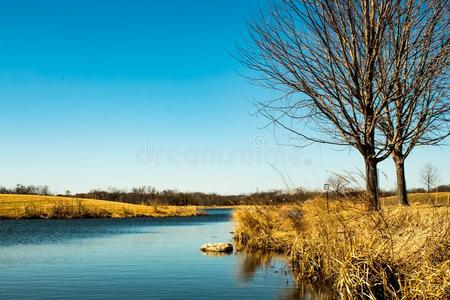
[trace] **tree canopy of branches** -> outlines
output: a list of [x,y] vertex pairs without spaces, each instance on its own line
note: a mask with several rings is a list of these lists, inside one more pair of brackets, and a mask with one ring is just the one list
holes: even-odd
[[[391,82],[391,78],[397,78],[395,72],[401,70],[408,72],[407,66],[392,69],[392,64],[396,63],[396,45],[392,45],[392,34],[401,27],[408,31],[404,8],[408,1],[376,0],[281,0],[279,4],[272,5],[269,13],[263,13],[258,21],[249,25],[250,39],[250,46],[240,49],[238,59],[253,72],[249,77],[251,81],[282,93],[280,97],[258,103],[258,112],[269,119],[271,123],[289,131],[306,142],[314,142],[355,147],[363,157],[365,162],[366,188],[371,209],[379,209],[378,192],[377,163],[391,155],[393,140],[380,130],[380,124],[382,117],[387,123],[386,112],[391,113],[396,98],[407,95],[408,86],[399,94],[397,81]],[[434,124],[431,119],[425,123]],[[405,59],[398,58],[400,64]]]
[[450,30],[448,12],[448,1],[431,0],[406,0],[402,1],[392,1],[392,6],[395,13],[387,30],[385,51],[380,57],[379,70],[382,74],[381,78],[387,78],[381,91],[381,96],[392,99],[385,108],[385,113],[381,119],[380,126],[388,140],[397,171],[397,192],[400,203],[408,205],[405,179],[404,162],[415,146],[438,144],[450,135],[449,120],[450,105],[448,99],[448,68],[450,60],[449,55],[449,34]]

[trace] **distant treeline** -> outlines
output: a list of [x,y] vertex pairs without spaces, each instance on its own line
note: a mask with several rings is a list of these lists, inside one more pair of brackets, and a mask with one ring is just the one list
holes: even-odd
[[[433,188],[431,192],[450,192],[450,185],[440,185],[435,188]],[[427,193],[427,190],[424,188],[411,188],[413,189],[409,189],[408,192],[415,193]]]
[[46,185],[28,185],[26,186],[21,184],[17,184],[16,187],[12,188],[8,188],[0,186],[0,194],[16,194],[35,195],[51,195],[51,193],[48,186]]
[[287,193],[281,191],[259,192],[250,194],[234,195],[229,195],[209,194],[197,192],[192,193],[180,192],[172,190],[158,191],[153,188],[145,187],[134,188],[130,191],[106,190],[95,190],[88,193],[82,193],[74,195],[74,197],[124,202],[129,203],[153,205],[155,204],[172,205],[228,206],[235,205],[258,204],[272,204],[285,203],[299,201],[303,201],[319,193],[316,192],[306,191],[298,189],[293,192]]
[[[105,190],[95,190],[85,193],[79,193],[72,195],[68,190],[64,195],[58,194],[58,196],[67,196],[81,198],[86,198],[147,205],[189,205],[212,206],[223,206],[259,204],[276,204],[303,201],[315,196],[320,195],[323,191],[311,191],[299,188],[289,192],[279,191],[279,190],[263,192],[258,192],[250,194],[230,195],[209,194],[197,192],[188,193],[171,190],[158,191],[154,188],[146,186],[133,188],[129,191],[120,190],[112,188]],[[47,185],[27,185],[17,184],[16,187],[10,188],[0,187],[0,194],[17,194],[40,195],[53,195]],[[442,192],[450,192],[450,185],[441,185],[437,187],[437,191]],[[345,193],[346,196],[357,196],[362,192],[353,190]],[[395,191],[381,191],[381,196],[388,196],[395,195]],[[426,192],[425,189],[419,188],[408,190],[412,193],[417,193]],[[335,191],[329,191],[331,197],[339,197],[344,195]]]
[[[289,193],[280,191],[259,192],[250,194],[234,195],[221,195],[213,193],[209,194],[197,192],[182,192],[171,190],[158,191],[154,188],[146,186],[144,187],[133,188],[129,191],[120,190],[112,188],[105,190],[98,189],[85,193],[72,194],[68,191],[64,194],[56,194],[59,196],[63,196],[113,201],[137,204],[154,205],[179,205],[222,206],[254,204],[271,204],[286,203],[298,201],[303,201],[315,195],[319,195],[319,192],[309,191],[298,189]],[[49,186],[41,186],[17,184],[14,188],[0,187],[0,194],[17,194],[40,195],[56,195],[50,192]]]

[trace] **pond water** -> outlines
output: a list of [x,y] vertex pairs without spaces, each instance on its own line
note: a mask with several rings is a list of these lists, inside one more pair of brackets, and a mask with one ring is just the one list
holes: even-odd
[[225,256],[208,256],[199,251],[200,244],[211,242],[232,242],[230,215],[231,210],[227,209],[208,210],[208,216],[192,217],[116,219],[50,220],[0,220],[0,299],[61,299],[230,299],[308,299],[312,297],[308,292],[302,291],[293,284],[284,259],[265,255],[240,252]]

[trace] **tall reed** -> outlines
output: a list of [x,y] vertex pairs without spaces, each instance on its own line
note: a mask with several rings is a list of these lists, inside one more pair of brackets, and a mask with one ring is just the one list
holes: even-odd
[[314,283],[326,283],[333,286],[339,296],[344,299],[446,299],[450,294],[450,235],[449,206],[436,207],[423,205],[408,207],[390,206],[379,212],[368,212],[364,203],[354,200],[332,201],[327,209],[327,203],[321,197],[298,204],[272,207],[263,206],[241,208],[234,213],[235,231],[235,239],[241,247],[275,251],[287,255],[298,279]]

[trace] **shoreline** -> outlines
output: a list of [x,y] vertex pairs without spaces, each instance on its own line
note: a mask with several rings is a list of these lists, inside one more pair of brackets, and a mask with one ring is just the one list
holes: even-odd
[[204,213],[201,207],[189,206],[148,205],[131,204],[127,203],[101,200],[51,196],[22,195],[12,194],[0,194],[0,220],[48,219],[78,219],[101,218],[144,218],[181,217],[190,217],[203,215]]

